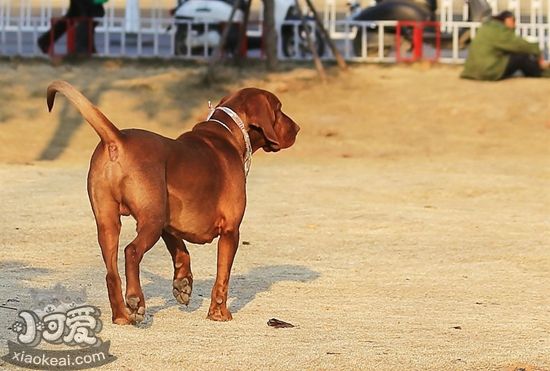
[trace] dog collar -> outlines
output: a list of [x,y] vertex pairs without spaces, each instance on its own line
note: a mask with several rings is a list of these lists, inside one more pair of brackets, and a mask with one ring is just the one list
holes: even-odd
[[210,118],[206,121],[212,121],[217,123],[224,127],[224,128],[230,132],[231,132],[231,130],[226,124],[219,120],[211,118]]
[[246,148],[246,152],[244,160],[244,164],[245,176],[247,176],[250,168],[252,156],[252,149],[249,136],[247,132],[244,124],[240,117],[232,110],[230,108],[223,106],[219,106],[215,108],[211,108],[211,104],[209,101],[209,106],[210,112],[207,118],[207,121],[212,121],[218,123],[231,132],[230,128],[225,124],[219,120],[210,118],[216,110],[220,110],[227,114],[237,125],[240,129],[243,135],[244,140]]

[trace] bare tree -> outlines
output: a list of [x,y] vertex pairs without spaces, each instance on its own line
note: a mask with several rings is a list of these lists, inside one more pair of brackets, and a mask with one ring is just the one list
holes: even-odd
[[302,27],[305,31],[306,35],[306,39],[308,47],[312,55],[315,66],[320,77],[322,82],[326,84],[327,80],[326,73],[321,60],[317,52],[316,46],[313,42],[311,33],[311,29],[308,25],[305,17],[302,11],[299,1],[295,0],[295,4],[296,10],[301,20]]
[[246,48],[244,54],[242,54],[244,48],[247,42],[247,30],[249,22],[251,8],[252,0],[245,0],[245,8],[244,19],[242,24],[239,30],[239,37],[238,44],[236,49],[236,53],[234,55],[234,61],[239,67],[243,67],[243,61],[247,58],[246,53]]
[[274,0],[263,0],[264,4],[264,21],[263,36],[265,44],[266,62],[268,70],[274,70],[278,67],[277,46],[277,32],[275,28],[275,13]]
[[223,30],[220,41],[213,53],[210,57],[209,63],[206,75],[204,77],[204,83],[209,84],[214,82],[214,74],[216,66],[222,58],[222,53],[226,46],[229,33],[230,29],[232,25],[234,16],[240,4],[241,0],[235,0],[229,18],[225,27]]
[[344,59],[332,40],[331,41],[330,35],[325,28],[318,13],[313,4],[311,0],[305,0],[312,13],[316,22],[318,28],[321,32],[325,41],[330,47],[332,52],[336,59],[338,66],[343,70],[347,70],[347,65]]

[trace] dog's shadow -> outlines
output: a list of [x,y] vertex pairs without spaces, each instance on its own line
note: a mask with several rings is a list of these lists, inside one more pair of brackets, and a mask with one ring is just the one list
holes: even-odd
[[[254,268],[246,274],[236,274],[231,276],[229,295],[229,310],[234,314],[241,310],[255,298],[257,294],[268,291],[274,283],[285,281],[309,282],[318,278],[320,274],[304,266],[292,265],[277,265],[273,266],[265,266]],[[190,302],[187,307],[178,303],[172,295],[172,281],[151,272],[143,270],[140,274],[150,282],[142,286],[146,300],[159,297],[164,300],[164,304],[148,306],[146,318],[138,327],[147,328],[152,325],[155,314],[165,309],[176,306],[183,312],[193,312],[202,307],[206,300],[209,306],[211,292],[214,282],[214,278],[204,279],[196,279],[193,283],[193,291]]]

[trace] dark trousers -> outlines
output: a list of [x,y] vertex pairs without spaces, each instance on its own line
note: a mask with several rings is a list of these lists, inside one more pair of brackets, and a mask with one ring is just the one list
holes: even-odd
[[539,63],[538,57],[531,54],[527,54],[515,53],[510,55],[509,60],[506,69],[502,78],[506,78],[512,76],[515,72],[520,71],[527,77],[540,77],[542,73]]
[[[38,38],[38,44],[41,50],[45,53],[49,52],[51,45],[52,37],[51,33],[53,33],[53,41],[54,43],[67,31],[69,19],[79,17],[103,17],[105,13],[103,6],[94,4],[92,0],[71,0],[66,14],[54,24],[52,29],[47,31]],[[84,53],[90,51],[95,53],[94,36],[94,30],[97,22],[80,21],[76,26],[76,53]],[[89,46],[90,36],[92,45]],[[89,27],[93,28],[90,31]]]

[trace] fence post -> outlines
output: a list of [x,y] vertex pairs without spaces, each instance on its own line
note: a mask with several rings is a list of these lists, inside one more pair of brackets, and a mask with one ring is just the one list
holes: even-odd
[[125,31],[131,33],[137,33],[140,25],[140,15],[139,0],[126,0],[125,11]]
[[415,23],[413,27],[413,50],[414,60],[418,61],[418,60],[422,59],[423,51],[423,27],[422,23]]
[[[424,59],[423,51],[424,33],[424,27],[434,27],[435,31],[435,56],[429,60],[435,61],[439,59],[440,55],[440,40],[441,36],[440,29],[440,22],[422,21],[397,21],[395,45],[396,47],[396,58],[397,62],[403,61],[406,62],[414,62]],[[401,39],[403,27],[412,27],[412,56],[408,58],[401,56]]]

